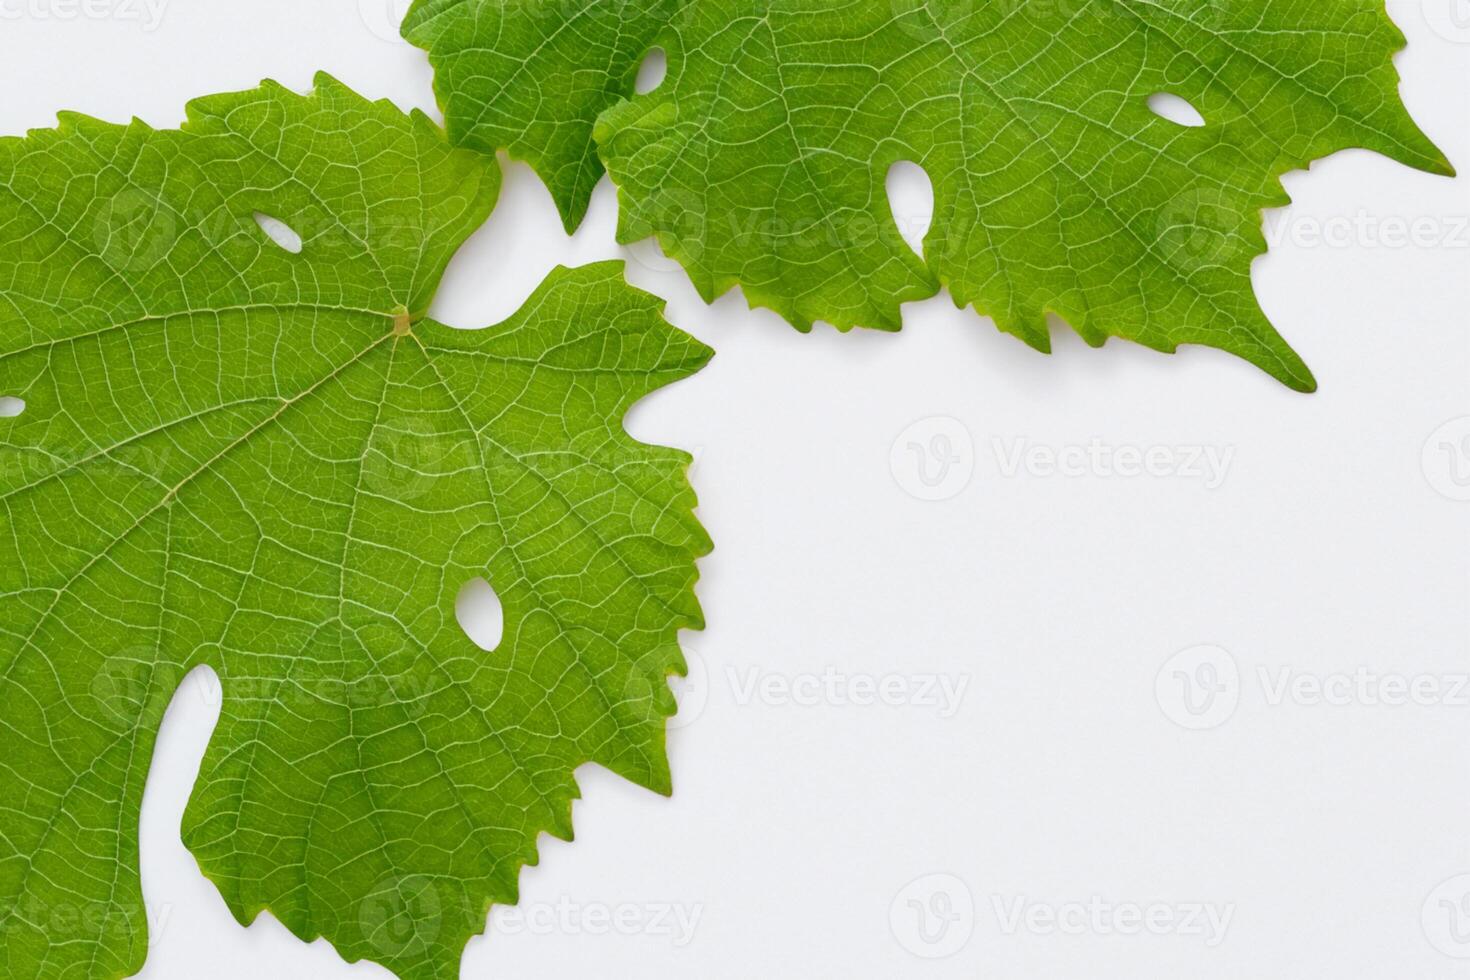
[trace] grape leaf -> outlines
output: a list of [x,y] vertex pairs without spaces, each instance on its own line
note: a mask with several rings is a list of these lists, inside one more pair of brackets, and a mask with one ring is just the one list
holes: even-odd
[[[467,938],[483,930],[489,903],[516,901],[518,867],[536,861],[538,833],[570,839],[575,767],[591,760],[659,793],[670,789],[663,725],[675,707],[665,678],[685,668],[675,633],[701,625],[694,560],[709,550],[686,479],[688,455],[631,441],[621,420],[634,400],[701,367],[710,351],[663,321],[658,300],[625,285],[617,262],[554,272],[510,320],[482,331],[456,332],[424,316],[451,254],[491,211],[501,181],[494,158],[451,147],[427,117],[368,102],[325,75],[307,97],[274,86],[194,101],[177,132],[63,115],[58,129],[0,141],[0,393],[25,400],[19,417],[0,419],[0,770],[6,790],[0,808],[0,975],[33,978],[116,978],[141,968],[148,940],[139,879],[138,821],[145,776],[162,714],[186,673],[207,664],[220,676],[223,709],[184,819],[184,839],[241,923],[269,909],[299,938],[327,937],[348,959],[372,958],[406,980],[453,978]],[[482,651],[456,623],[456,593],[476,576],[490,581],[504,606],[503,640]],[[264,216],[290,227],[301,243],[266,234]]]
[[[818,319],[842,328],[898,329],[901,303],[932,297],[941,287],[1040,351],[1051,349],[1046,314],[1059,314],[1092,346],[1116,335],[1171,353],[1181,344],[1206,344],[1236,353],[1299,391],[1316,386],[1306,366],[1265,318],[1250,287],[1251,259],[1265,250],[1260,211],[1288,203],[1278,175],[1346,147],[1365,147],[1431,173],[1453,172],[1400,106],[1392,56],[1404,43],[1377,0],[847,0],[683,0],[656,33],[650,25],[664,7],[650,0],[603,0],[561,23],[555,0],[418,0],[405,25],[407,37],[430,51],[452,134],[471,146],[517,148],[555,132],[533,160],[574,225],[596,172],[585,122],[601,106],[593,135],[620,194],[619,238],[628,243],[654,234],[709,301],[736,285],[805,331]],[[887,204],[884,178],[898,160],[923,166],[935,189],[935,214],[920,257],[907,247]],[[655,92],[628,98],[640,50],[656,45],[668,53],[668,78]],[[1204,127],[1179,126],[1150,110],[1151,95],[1182,97],[1204,117]]]
[[632,92],[640,63],[677,8],[677,0],[494,0],[415,0],[401,27],[406,38],[429,51],[435,70],[435,88],[452,142],[489,153],[501,150],[530,163],[545,180],[569,233],[582,223],[595,185],[605,172],[593,145],[593,127],[600,112]]

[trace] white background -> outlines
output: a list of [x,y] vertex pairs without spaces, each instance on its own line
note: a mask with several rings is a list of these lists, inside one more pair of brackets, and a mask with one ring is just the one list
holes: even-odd
[[[1040,356],[943,298],[908,308],[902,334],[801,335],[733,294],[706,308],[682,275],[643,249],[628,270],[633,282],[668,299],[670,318],[720,351],[707,371],[639,405],[629,425],[636,436],[697,451],[694,479],[718,550],[700,566],[709,631],[687,638],[695,668],[671,742],[676,795],[667,801],[588,767],[574,845],[544,840],[542,865],[524,873],[525,918],[498,913],[464,958],[464,977],[937,978],[1297,978],[1449,980],[1469,974],[1470,833],[1470,583],[1470,182],[1421,175],[1364,152],[1345,152],[1285,179],[1296,204],[1267,217],[1274,244],[1254,269],[1263,308],[1318,374],[1321,392],[1297,396],[1240,360],[1198,348],[1170,358],[1116,341],[1095,352],[1058,326],[1055,357]],[[393,0],[165,0],[155,25],[141,0],[48,0],[0,0],[0,133],[49,126],[60,108],[172,127],[187,96],[252,87],[265,76],[304,91],[322,68],[367,95],[434,110],[425,57],[393,37]],[[345,965],[324,942],[304,947],[268,916],[241,930],[178,840],[179,819],[218,708],[198,675],[176,697],[157,751],[143,814],[144,890],[156,928],[146,978],[387,978],[374,964]],[[516,163],[495,216],[454,261],[433,315],[463,328],[509,315],[553,266],[614,257],[615,196],[605,181],[579,234],[567,239],[538,179]],[[1389,10],[1411,41],[1398,63],[1410,112],[1464,173],[1470,171],[1470,9],[1463,0],[1394,0]],[[1160,447],[1155,475],[1124,476],[1098,463],[1064,474],[1010,455],[1090,446],[1106,449]],[[1186,446],[1230,461],[1216,480],[1190,474]],[[926,677],[964,688],[957,705],[925,704]],[[1430,240],[1394,245],[1392,226],[1419,219]],[[1228,928],[1185,922],[1194,905],[1228,918]],[[1400,681],[1434,704],[1389,704]],[[885,679],[892,704],[854,704]],[[598,928],[600,909],[633,934]]]

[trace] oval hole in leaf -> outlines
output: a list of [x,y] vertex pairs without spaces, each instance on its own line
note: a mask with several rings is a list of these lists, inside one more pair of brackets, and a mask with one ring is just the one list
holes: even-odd
[[916,163],[901,159],[890,167],[886,176],[885,187],[893,217],[901,235],[914,252],[922,257],[924,240],[932,224],[934,209],[934,192],[932,183],[926,171]]
[[475,578],[466,583],[457,594],[455,605],[456,619],[469,638],[478,646],[488,652],[494,651],[502,640],[504,628],[503,608],[497,593],[485,578]]
[[295,231],[283,222],[271,216],[257,212],[253,215],[257,223],[265,233],[272,241],[283,249],[293,254],[300,254],[303,248],[303,240]]
[[1194,106],[1184,99],[1171,93],[1159,92],[1148,97],[1148,106],[1158,116],[1182,126],[1191,127],[1203,127],[1207,122]]
[[665,49],[655,47],[648,52],[640,66],[635,83],[635,91],[639,94],[647,94],[658,88],[667,77],[668,67]]
[[24,400],[13,396],[0,397],[0,418],[10,418],[18,416],[25,410],[26,404]]

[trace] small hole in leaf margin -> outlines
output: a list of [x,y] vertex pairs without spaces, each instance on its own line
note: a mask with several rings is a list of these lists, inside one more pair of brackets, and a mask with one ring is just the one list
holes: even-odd
[[256,212],[254,218],[264,233],[276,244],[283,249],[293,254],[300,254],[303,248],[303,241],[299,234],[289,226],[278,219],[262,213]]
[[885,189],[893,217],[900,234],[913,251],[922,257],[924,240],[931,228],[934,211],[934,188],[928,174],[919,164],[901,159],[890,166],[885,179]]
[[4,396],[0,398],[0,418],[12,418],[18,416],[25,410],[26,404],[24,400],[13,396]]
[[498,595],[485,578],[473,578],[462,587],[456,597],[455,608],[456,619],[468,637],[478,646],[488,652],[493,651],[500,645],[504,630],[504,617],[502,604]]
[[640,94],[647,94],[658,88],[667,77],[668,70],[667,55],[664,49],[656,47],[648,52],[640,66],[635,83],[635,93]]
[[1157,116],[1185,127],[1203,127],[1207,122],[1193,105],[1179,96],[1165,92],[1158,92],[1148,97],[1148,106]]

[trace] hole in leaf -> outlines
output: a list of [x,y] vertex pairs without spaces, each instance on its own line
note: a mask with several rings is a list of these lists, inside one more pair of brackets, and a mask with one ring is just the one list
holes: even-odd
[[293,254],[300,254],[303,248],[303,240],[294,230],[283,222],[271,216],[257,212],[253,215],[257,223],[265,233],[272,241],[283,249]]
[[657,47],[650,50],[640,66],[635,83],[635,91],[639,94],[647,94],[658,88],[663,82],[667,76],[668,68],[666,51]]
[[1182,126],[1191,127],[1202,127],[1207,122],[1194,106],[1184,99],[1171,93],[1159,92],[1148,97],[1148,106],[1158,116]]
[[19,398],[10,396],[0,397],[0,418],[10,418],[18,416],[23,412],[26,406],[25,401]]
[[492,586],[483,578],[475,578],[466,583],[457,594],[455,605],[456,619],[464,631],[475,644],[488,652],[496,650],[502,640],[504,628],[504,619],[501,601]]
[[900,160],[890,167],[886,176],[885,186],[893,217],[901,236],[916,254],[923,255],[923,242],[932,224],[934,209],[934,192],[931,180],[922,167],[912,161]]
[[[200,664],[179,680],[160,723],[142,796],[138,836],[140,840],[142,885],[151,894],[163,894],[195,862],[190,854],[169,841],[178,839],[180,821],[188,806],[207,751],[222,711],[221,678],[208,666]],[[155,920],[151,912],[148,917],[149,929],[160,930],[173,922],[165,917]],[[127,732],[131,735],[138,719],[130,717]],[[257,685],[261,682],[251,677],[243,683]]]

